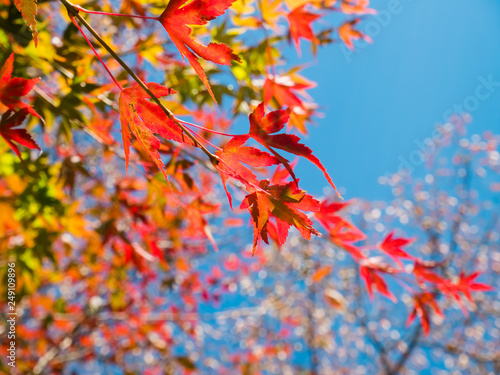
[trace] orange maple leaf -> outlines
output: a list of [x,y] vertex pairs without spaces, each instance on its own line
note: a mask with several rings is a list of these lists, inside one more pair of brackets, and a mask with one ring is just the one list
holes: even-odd
[[29,28],[32,33],[33,39],[36,48],[38,41],[38,32],[36,28],[37,23],[35,17],[37,14],[37,7],[36,0],[14,0],[14,4],[22,16]]
[[309,12],[305,10],[306,3],[302,5],[297,7],[290,12],[287,16],[288,21],[290,25],[290,34],[294,42],[296,48],[300,56],[301,53],[300,46],[300,38],[308,40],[314,43],[318,43],[319,42],[314,33],[311,26],[311,23],[322,16],[322,15]]
[[318,283],[330,274],[333,268],[331,265],[327,265],[319,267],[313,274],[312,273],[311,279],[313,283]]
[[340,26],[338,32],[341,39],[346,45],[350,49],[354,49],[354,45],[353,40],[363,39],[371,44],[372,40],[371,38],[360,31],[355,29],[355,26],[361,21],[360,17],[351,21],[346,22]]

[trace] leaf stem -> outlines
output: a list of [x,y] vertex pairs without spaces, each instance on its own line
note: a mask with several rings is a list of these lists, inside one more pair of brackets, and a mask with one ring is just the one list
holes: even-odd
[[97,32],[83,17],[79,12],[77,7],[67,0],[60,0],[62,4],[66,7],[70,16],[76,17],[98,41],[111,55],[122,67],[141,87],[162,110],[167,116],[179,126],[194,143],[198,147],[207,155],[212,163],[217,165],[220,160],[217,156],[213,154],[191,134],[191,133],[173,114],[170,110],[166,108],[163,104],[146,85],[135,73],[100,36]]
[[191,126],[207,132],[223,136],[234,137],[239,135],[234,134],[230,134],[216,131],[196,124],[181,120],[178,120],[183,124]]
[[222,149],[217,146],[216,146],[210,142],[206,139],[201,136],[195,132],[191,133],[196,137],[204,141],[209,145],[213,147],[219,151],[222,151]]

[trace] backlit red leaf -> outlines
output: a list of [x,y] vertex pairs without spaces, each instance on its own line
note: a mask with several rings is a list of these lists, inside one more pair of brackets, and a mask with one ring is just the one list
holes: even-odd
[[495,289],[491,286],[483,283],[479,283],[475,282],[475,279],[480,276],[481,272],[474,272],[467,276],[464,272],[461,272],[458,281],[453,283],[449,281],[438,286],[441,292],[452,297],[458,303],[462,310],[465,316],[468,316],[468,312],[461,298],[462,293],[468,300],[471,304],[475,304],[474,303],[471,292],[476,291],[492,291]]
[[261,239],[266,243],[269,244],[268,233],[268,225],[271,218],[276,219],[278,242],[280,246],[285,243],[290,225],[296,227],[304,238],[309,240],[312,234],[317,235],[321,234],[313,228],[313,222],[301,211],[311,211],[316,212],[319,208],[319,202],[299,189],[297,185],[294,181],[284,185],[269,185],[269,181],[264,180],[260,182],[260,189],[246,196],[240,207],[249,210],[254,227],[254,242],[253,251],[254,253],[258,243]]
[[306,4],[304,4],[292,10],[287,16],[288,21],[290,25],[290,34],[294,42],[296,48],[300,56],[300,38],[308,40],[312,42],[317,43],[318,41],[313,32],[311,25],[312,22],[321,17],[321,15],[309,12],[305,10]]
[[14,112],[10,110],[3,114],[0,120],[0,134],[15,153],[22,160],[20,151],[14,142],[21,144],[30,149],[36,149],[40,150],[40,148],[25,129],[14,129],[24,121],[28,114],[28,109],[24,108],[18,112]]
[[223,161],[217,166],[220,173],[229,200],[231,205],[231,197],[226,188],[226,182],[228,177],[232,177],[237,179],[247,185],[258,185],[259,181],[253,172],[243,164],[246,164],[255,167],[264,167],[274,165],[279,163],[278,159],[274,156],[253,147],[243,146],[250,137],[249,135],[240,135],[232,138],[221,150],[216,152],[216,155]]
[[[176,123],[164,113],[158,105],[148,100],[149,96],[139,85],[122,90],[119,100],[120,117],[126,164],[127,168],[129,160],[130,132],[133,133],[149,156],[167,178],[165,167],[158,151],[162,145],[156,135],[159,135],[166,139],[188,144],[193,145],[192,140],[186,136]],[[166,96],[175,91],[154,83],[147,83],[148,88],[158,97]]]
[[261,103],[253,112],[250,116],[250,128],[249,135],[275,155],[278,160],[283,164],[295,181],[296,179],[295,175],[287,159],[286,159],[276,152],[275,149],[280,149],[293,154],[306,158],[314,164],[321,170],[332,187],[337,190],[325,168],[317,157],[313,155],[312,150],[303,144],[299,143],[300,139],[298,136],[290,134],[271,134],[282,130],[285,125],[288,121],[290,114],[289,110],[279,110],[271,112],[265,116],[264,103]]
[[442,317],[444,316],[435,298],[434,294],[428,292],[424,292],[415,296],[414,297],[414,307],[407,320],[406,325],[407,327],[413,322],[417,315],[418,315],[425,335],[428,335],[430,331],[430,310],[433,310],[435,314]]
[[373,300],[373,289],[377,289],[380,293],[390,299],[391,301],[396,302],[397,300],[395,296],[390,292],[385,281],[380,275],[380,270],[366,266],[360,266],[360,276],[364,281],[368,291],[371,300]]
[[321,204],[319,211],[315,213],[315,217],[323,227],[326,231],[330,231],[334,227],[340,222],[345,220],[340,216],[337,213],[344,208],[348,206],[352,202],[343,202],[324,200]]
[[394,237],[394,232],[391,232],[383,241],[379,246],[379,248],[395,261],[398,265],[402,266],[402,262],[401,262],[400,258],[411,259],[413,260],[416,259],[401,248],[410,244],[416,240],[414,239],[398,238]]
[[0,109],[4,106],[12,110],[17,111],[21,109],[26,109],[31,114],[39,118],[41,118],[39,114],[29,104],[22,102],[20,98],[27,95],[35,86],[39,82],[40,78],[28,79],[17,77],[12,78],[14,58],[13,52],[9,57],[0,71]]
[[212,62],[223,65],[230,65],[232,60],[240,62],[240,58],[231,51],[233,50],[224,44],[210,43],[207,47],[190,36],[191,29],[188,25],[203,25],[219,16],[223,15],[226,9],[230,7],[234,0],[195,0],[185,5],[189,0],[170,0],[166,8],[158,19],[164,27],[173,42],[183,57],[187,58],[189,62],[203,82],[213,99],[215,99],[209,83],[205,73],[196,56]]

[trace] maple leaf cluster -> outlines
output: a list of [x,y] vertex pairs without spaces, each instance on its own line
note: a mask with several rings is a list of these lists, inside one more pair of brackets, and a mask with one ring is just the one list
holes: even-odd
[[[135,137],[145,153],[149,156],[158,169],[168,178],[160,153],[163,144],[160,138],[202,148],[213,163],[218,157],[208,151],[201,143],[209,141],[189,129],[161,104],[158,99],[176,93],[173,89],[154,83],[145,84],[137,80],[137,85],[125,89],[111,76],[120,90],[119,107],[126,166],[127,169],[130,156],[131,134]],[[144,8],[134,3],[125,8],[138,10],[139,15],[131,15],[89,10],[64,2],[65,6],[72,10],[70,17],[74,24],[81,32],[100,61],[105,64],[78,24],[79,11],[112,16],[133,17],[156,20],[164,27],[171,41],[180,53],[182,58],[186,58],[212,98],[216,103],[216,98],[199,58],[221,65],[231,65],[231,62],[242,63],[241,59],[227,44],[211,42],[206,46],[193,36],[192,26],[201,27],[225,13],[235,1],[198,0],[190,1],[172,0],[158,17],[144,17]],[[274,150],[277,148],[304,157],[312,162],[322,170],[330,184],[335,188],[331,179],[321,162],[313,155],[311,150],[299,142],[299,137],[289,134],[271,134],[282,129],[287,122],[303,133],[307,132],[305,124],[315,112],[314,104],[304,102],[296,93],[306,96],[305,90],[314,87],[313,83],[295,74],[286,76],[268,75],[263,88],[263,97],[265,105],[272,102],[279,108],[289,108],[285,119],[284,112],[272,112],[267,118],[273,116],[277,117],[273,128],[260,127],[255,117],[262,117],[264,109],[262,105],[250,116],[251,122],[250,136],[271,152],[275,160],[271,159],[261,152],[259,161],[253,159],[253,167],[266,167],[278,163],[283,164],[296,185],[298,181],[288,161]],[[260,19],[259,26],[267,24],[272,26],[284,15],[289,25],[289,32],[300,54],[300,39],[308,40],[315,44],[320,44],[320,39],[316,37],[311,24],[323,15],[306,11],[307,3],[287,3],[290,12],[283,11],[278,2],[266,9],[259,4]],[[253,190],[264,191],[249,170],[236,166],[233,160],[229,162],[237,168],[231,168],[225,161],[227,151],[220,151],[221,157],[217,161],[217,167],[221,173],[225,189],[227,179],[232,178],[244,184],[253,195]],[[336,11],[340,11],[346,14],[369,14],[373,12],[368,6],[368,1],[350,2],[342,2],[339,9],[334,7],[335,1],[326,5]],[[37,37],[35,17],[37,10],[29,0],[16,4],[33,33],[36,45]],[[252,11],[241,11],[245,19],[244,25],[252,29]],[[341,39],[346,40],[345,24],[338,29]],[[268,62],[274,68],[275,61],[271,56]],[[323,7],[323,4],[311,3],[311,7]],[[34,147],[32,143],[25,141],[25,146]],[[260,231],[264,230],[265,224],[260,224]],[[241,24],[236,16],[235,25]],[[104,64],[105,69],[111,75],[109,68]],[[273,55],[267,46],[269,56]],[[250,151],[256,153],[256,149]]]
[[[10,12],[0,12],[5,31],[0,49],[6,59],[0,71],[0,134],[2,138],[0,158],[0,252],[5,261],[14,257],[20,270],[17,289],[25,314],[17,332],[25,344],[18,351],[20,371],[59,372],[67,359],[99,360],[103,341],[112,354],[105,360],[128,369],[133,367],[128,360],[141,351],[155,364],[152,373],[179,368],[189,373],[200,363],[224,374],[210,359],[197,361],[175,350],[193,348],[204,336],[202,318],[209,305],[220,307],[228,295],[247,288],[249,297],[255,295],[252,274],[266,279],[265,267],[277,267],[283,276],[299,271],[300,278],[293,283],[310,292],[306,305],[315,306],[315,293],[323,287],[325,303],[336,311],[347,311],[351,298],[345,298],[332,283],[338,265],[314,260],[312,250],[290,268],[286,268],[287,242],[293,227],[305,241],[321,235],[329,248],[347,253],[372,302],[378,293],[395,303],[400,300],[400,287],[411,292],[408,325],[418,319],[425,335],[431,335],[435,317],[446,317],[445,304],[458,304],[464,315],[474,308],[473,293],[492,291],[491,285],[476,280],[485,276],[477,270],[447,273],[445,263],[421,257],[416,240],[390,230],[372,246],[372,236],[343,215],[355,202],[315,198],[301,188],[293,167],[300,158],[320,169],[333,190],[337,189],[321,160],[300,140],[319,111],[308,91],[317,85],[302,75],[303,66],[287,66],[287,57],[282,54],[286,43],[293,43],[301,60],[301,43],[307,41],[312,51],[338,40],[353,49],[357,39],[371,40],[361,30],[361,18],[375,13],[367,0],[296,1],[172,0],[165,4],[136,0],[98,4],[91,2],[77,6],[62,0],[62,12],[57,17],[53,2],[13,1],[26,23],[27,29]],[[255,346],[263,327],[257,326],[245,345],[254,351],[224,359],[232,364],[228,373],[238,366],[246,373],[258,373],[251,365],[267,358],[291,359],[295,346],[282,343],[309,318],[306,341],[310,347],[328,347],[327,340],[314,338],[314,319],[322,316],[319,308],[298,319],[284,305],[283,284],[262,294],[282,293],[276,300],[269,298],[262,306],[275,305],[283,317],[276,341]],[[486,150],[492,155],[481,165],[492,165],[498,143],[492,138],[471,152]],[[322,30],[331,11],[345,16],[339,26]],[[245,117],[247,132],[234,133],[241,127],[235,118]],[[22,154],[22,148],[45,150],[41,155]],[[234,313],[239,317],[260,313],[260,309]],[[211,315],[211,321],[225,320],[229,314]],[[18,73],[36,78],[14,77],[14,55]],[[220,202],[225,191],[231,211]],[[36,131],[28,131],[37,119],[41,125]],[[51,22],[59,17],[69,24]],[[295,293],[289,299],[303,301]]]
[[[198,0],[190,1],[172,0],[158,17],[145,16],[144,8],[135,3],[123,7],[129,10],[136,9],[138,15],[88,10],[63,1],[64,5],[70,10],[70,19],[81,33],[120,91],[119,108],[126,171],[129,165],[131,145],[139,145],[138,153],[140,158],[148,157],[168,182],[170,176],[160,154],[171,151],[172,145],[164,143],[172,141],[183,145],[202,149],[220,174],[231,204],[231,198],[226,183],[231,180],[243,185],[249,194],[243,201],[242,207],[249,208],[254,227],[254,253],[261,238],[268,243],[267,231],[269,218],[276,220],[277,229],[269,225],[280,244],[285,242],[289,226],[295,226],[307,239],[312,234],[317,234],[304,212],[317,210],[317,205],[304,204],[300,201],[314,199],[298,188],[298,181],[288,160],[276,151],[277,149],[306,158],[318,167],[324,174],[331,186],[336,189],[320,160],[293,134],[273,134],[282,130],[287,123],[306,134],[306,123],[315,112],[315,104],[305,102],[297,94],[307,98],[306,90],[315,84],[292,72],[286,76],[268,75],[263,88],[263,101],[250,116],[250,130],[248,135],[236,135],[222,148],[215,146],[205,137],[197,133],[192,127],[208,130],[208,134],[223,134],[218,131],[180,120],[161,103],[160,99],[178,93],[173,89],[153,82],[144,83],[135,75],[136,84],[126,89],[117,81],[92,44],[79,24],[89,25],[80,17],[81,13],[149,19],[159,22],[182,57],[187,60],[213,100],[218,103],[200,59],[220,65],[229,65],[243,61],[227,44],[211,42],[206,46],[193,35],[193,27],[200,28],[224,14],[235,1]],[[305,7],[322,8],[324,4],[286,3],[289,13],[276,3],[268,9],[258,4],[259,9],[245,10],[240,13],[246,20],[245,25],[250,29],[249,19],[260,13],[259,27],[276,24],[280,18],[287,19],[291,36],[300,54],[300,39],[310,40],[314,45],[321,44],[312,27],[312,23],[320,18],[322,14],[310,13]],[[12,140],[17,141],[30,148],[39,148],[24,130],[11,130],[20,124],[22,115],[12,116],[8,112],[2,123],[5,130],[2,134],[16,153],[20,155]],[[290,175],[292,182],[271,186],[266,180],[258,179],[255,174],[240,163],[245,163],[256,169],[281,164]],[[16,5],[31,29],[36,44],[38,40],[35,20],[36,10],[29,0]],[[346,14],[371,13],[367,2],[342,4],[340,9],[331,8]],[[14,96],[25,96],[38,80],[26,80],[22,90],[15,92]],[[109,138],[105,143],[111,146],[112,142],[106,132],[91,124],[88,128],[102,138]],[[250,138],[258,143],[269,152],[242,145]],[[272,104],[279,108],[265,116],[264,104]],[[97,114],[94,104],[87,103],[97,119],[105,120]],[[40,117],[31,107],[26,105],[23,110]],[[275,60],[271,57],[267,63],[275,70]],[[234,24],[242,26],[237,15]],[[207,149],[212,145],[217,151],[213,153]],[[19,101],[10,103],[20,109]],[[138,142],[131,143],[132,135]],[[270,57],[274,53],[267,47]],[[289,189],[293,190],[292,195],[287,195]],[[185,207],[191,207],[191,203],[187,202]],[[168,189],[173,192],[169,181]],[[4,74],[6,80],[8,75],[7,70]],[[124,67],[123,61],[116,59]],[[95,37],[96,32],[89,28]],[[277,193],[278,188],[284,192]]]
[[[414,291],[414,307],[407,320],[407,325],[411,324],[418,315],[425,335],[430,333],[431,310],[440,317],[444,316],[436,300],[438,295],[442,295],[451,300],[455,300],[461,308],[465,316],[469,315],[461,297],[465,297],[474,306],[471,291],[494,291],[493,286],[473,281],[482,274],[477,271],[467,275],[462,271],[455,281],[442,276],[436,271],[440,266],[438,262],[425,261],[421,258],[411,255],[405,248],[416,242],[415,238],[396,237],[394,231],[387,234],[383,240],[373,248],[357,245],[360,241],[364,241],[368,238],[361,230],[340,215],[340,211],[347,208],[352,202],[339,202],[332,200],[324,200],[315,214],[315,217],[327,233],[329,241],[349,253],[359,266],[359,274],[365,285],[371,300],[374,298],[373,294],[375,289],[396,304],[397,298],[391,291],[383,275],[390,276],[404,285],[409,290],[413,290],[416,284],[418,289]],[[371,250],[376,250],[389,258],[394,264],[387,262],[378,256],[370,256]],[[409,260],[414,263],[410,268],[404,267],[402,260]],[[411,284],[404,275],[410,275],[414,279]],[[316,272],[312,277],[317,278]],[[317,272],[322,272],[320,267]]]

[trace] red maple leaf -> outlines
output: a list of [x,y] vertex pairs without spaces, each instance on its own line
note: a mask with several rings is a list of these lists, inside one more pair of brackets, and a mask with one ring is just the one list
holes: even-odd
[[436,288],[446,296],[451,296],[460,306],[465,316],[469,316],[467,310],[461,298],[462,293],[472,304],[473,302],[471,291],[490,291],[495,290],[490,285],[475,282],[475,279],[482,273],[478,272],[474,272],[469,275],[467,275],[462,271],[457,282],[453,282],[438,275],[432,269],[439,265],[436,263],[426,263],[417,260],[415,263],[413,272],[418,282],[422,284],[425,281],[435,285]]
[[[286,168],[281,164],[279,164],[276,168],[274,172],[272,174],[270,180],[272,184],[282,184],[288,182],[290,175]],[[293,170],[298,162],[298,158],[297,157],[290,165]]]
[[353,40],[363,39],[371,44],[372,40],[369,36],[354,28],[362,19],[358,18],[351,21],[346,22],[340,26],[338,32],[341,39],[346,45],[350,49],[354,49]]
[[381,273],[380,269],[361,265],[360,268],[360,276],[365,282],[370,299],[373,300],[373,288],[377,289],[380,293],[390,299],[391,301],[396,302],[397,300],[395,296],[389,290],[386,283],[383,278],[378,274]]
[[448,281],[433,271],[439,264],[435,262],[424,262],[419,260],[415,260],[413,271],[413,273],[417,281],[421,284],[425,281],[437,285],[445,285]]
[[331,241],[350,253],[355,259],[365,259],[366,256],[361,249],[354,245],[355,242],[363,240],[367,237],[355,226],[342,217],[336,214],[352,202],[341,202],[325,200],[321,204],[320,209],[314,216],[325,230],[329,233]]
[[264,102],[266,105],[270,103],[272,99],[275,99],[279,107],[304,107],[304,102],[298,95],[309,97],[305,90],[316,87],[316,83],[306,79],[296,74],[292,76],[273,76],[271,75],[267,77],[263,87],[264,95]]
[[12,110],[17,111],[21,109],[26,109],[31,114],[41,119],[40,115],[29,104],[22,102],[20,98],[28,94],[40,80],[40,78],[28,79],[17,77],[12,78],[14,57],[14,53],[12,53],[7,60],[4,65],[0,70],[0,103]]
[[290,12],[287,16],[288,21],[290,25],[290,34],[294,41],[295,46],[299,54],[301,53],[300,48],[300,38],[304,39],[309,40],[314,43],[318,43],[318,40],[314,34],[311,25],[312,22],[321,17],[320,14],[311,13],[305,10],[306,3],[302,5],[297,7]]
[[333,243],[341,247],[345,250],[349,252],[354,258],[359,259],[365,259],[366,255],[361,251],[361,249],[354,245],[354,243],[366,239],[366,235],[354,225],[341,218],[330,228],[329,232],[330,238]]
[[444,283],[438,287],[445,294],[451,295],[457,302],[461,308],[465,316],[469,316],[467,310],[461,298],[462,293],[473,305],[474,303],[471,292],[474,291],[491,291],[495,289],[491,286],[483,283],[479,283],[475,282],[475,279],[480,276],[481,272],[474,272],[467,276],[463,271],[460,274],[459,280],[455,283],[450,282]]
[[254,240],[253,251],[254,253],[258,243],[261,238],[265,243],[269,244],[268,234],[268,228],[269,220],[273,217],[276,222],[276,235],[280,246],[285,243],[290,226],[296,227],[304,238],[310,240],[312,234],[320,236],[320,233],[313,228],[313,223],[302,211],[309,211],[316,212],[319,208],[319,202],[303,191],[299,189],[295,181],[282,185],[271,185],[267,179],[260,182],[260,189],[246,196],[241,205],[241,208],[249,210],[254,227]]
[[188,0],[170,0],[164,12],[160,15],[158,19],[165,29],[182,56],[187,58],[189,62],[208,90],[212,98],[215,99],[206,75],[196,56],[215,63],[223,65],[230,65],[232,60],[241,62],[239,57],[233,53],[232,49],[224,44],[210,43],[207,47],[190,36],[191,29],[188,25],[203,25],[221,15],[231,6],[234,0],[195,0],[186,5]]
[[105,144],[111,146],[116,142],[112,136],[112,131],[113,121],[109,119],[105,118],[100,115],[95,115],[92,119],[87,125],[90,131],[94,132],[97,137]]
[[493,291],[494,289],[493,287],[487,284],[475,282],[475,279],[481,275],[481,272],[474,272],[468,275],[467,275],[462,271],[460,275],[459,281],[457,285],[458,290],[465,295],[470,302],[474,301],[470,292],[473,291]]
[[232,201],[231,196],[227,190],[226,183],[228,177],[232,177],[237,179],[247,185],[258,186],[259,182],[256,176],[250,169],[243,165],[243,163],[254,167],[264,167],[279,164],[279,160],[274,156],[253,147],[243,146],[250,137],[249,135],[239,135],[233,137],[221,150],[215,153],[222,161],[217,167],[220,173],[225,191],[228,197],[231,206],[232,208]]
[[306,79],[295,73],[291,73],[288,75],[281,76],[271,75],[267,77],[263,87],[264,97],[264,103],[267,105],[272,102],[276,105],[276,108],[289,107],[291,110],[289,124],[288,128],[295,127],[303,134],[307,134],[306,121],[309,121],[314,114],[318,105],[305,101],[310,98],[306,90],[316,87],[316,83]]
[[404,238],[394,238],[394,231],[387,236],[379,246],[380,249],[384,252],[400,266],[402,266],[402,262],[399,258],[411,259],[414,260],[415,258],[403,250],[402,247],[412,243],[416,240],[413,238],[408,239]]
[[319,211],[315,213],[315,217],[318,221],[323,227],[326,231],[330,231],[334,227],[341,221],[345,221],[342,217],[337,214],[337,212],[348,206],[352,202],[346,202],[330,201],[325,199],[321,204]]
[[25,129],[13,129],[20,125],[24,121],[28,114],[29,110],[25,108],[17,112],[10,110],[3,114],[0,120],[0,134],[15,153],[22,160],[20,151],[14,141],[31,149],[36,149],[40,150],[40,148]]
[[[192,139],[188,138],[175,122],[175,121],[168,117],[158,105],[148,100],[150,96],[138,85],[122,90],[119,100],[120,117],[126,164],[128,168],[129,157],[130,137],[130,131],[135,135],[149,156],[167,178],[165,167],[158,151],[161,146],[159,139],[154,135],[157,134],[166,139],[193,145]],[[176,92],[175,91],[155,83],[146,83],[147,87],[158,97],[162,97]]]
[[271,112],[265,115],[264,103],[261,103],[253,112],[249,117],[250,121],[250,128],[249,135],[269,150],[285,167],[293,178],[296,180],[295,175],[287,159],[283,157],[275,151],[275,148],[306,158],[314,164],[321,170],[332,187],[337,191],[336,187],[327,172],[325,168],[317,157],[313,155],[311,149],[302,144],[298,136],[290,134],[273,134],[283,129],[289,118],[290,114],[290,110],[279,110]]
[[435,298],[434,294],[428,292],[424,292],[414,296],[414,307],[407,320],[406,324],[407,328],[414,320],[417,315],[419,316],[422,327],[425,335],[427,336],[430,331],[430,309],[432,309],[437,315],[442,317],[444,316]]
[[213,247],[216,252],[218,251],[217,245],[214,239],[208,223],[205,218],[205,215],[213,213],[218,210],[219,206],[218,204],[213,204],[205,201],[200,197],[189,204],[186,208],[187,217],[189,221],[189,225],[186,232],[194,237],[198,237],[200,235],[206,237]]

